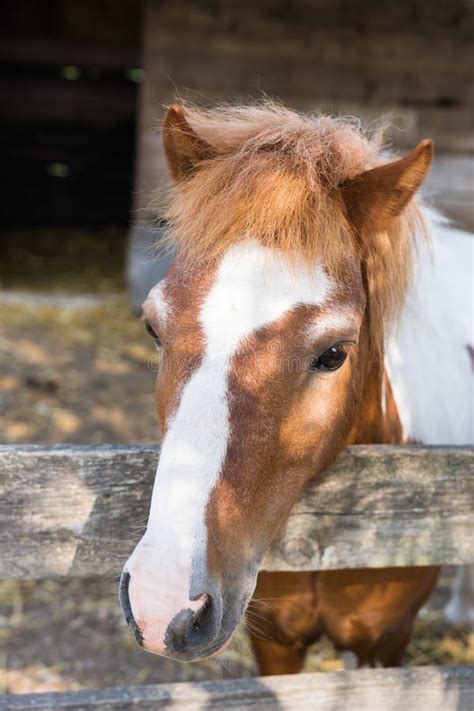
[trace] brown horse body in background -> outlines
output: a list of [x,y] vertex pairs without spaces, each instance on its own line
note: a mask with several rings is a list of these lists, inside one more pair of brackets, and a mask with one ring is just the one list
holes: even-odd
[[[307,647],[324,633],[342,650],[354,651],[359,664],[400,665],[416,614],[431,593],[439,571],[435,568],[376,569],[311,573],[260,573],[255,590],[259,563],[309,481],[327,468],[347,443],[403,443],[405,436],[384,365],[384,340],[391,321],[404,301],[409,281],[412,243],[423,222],[413,196],[428,171],[432,156],[432,144],[426,140],[404,158],[384,163],[376,140],[370,141],[351,123],[328,118],[309,119],[272,105],[203,111],[170,107],[163,126],[164,148],[175,184],[169,205],[170,237],[178,254],[165,280],[152,290],[144,306],[144,316],[163,356],[157,380],[157,411],[164,436],[147,531],[123,570],[121,602],[139,643],[150,651],[190,662],[224,649],[253,594],[261,628],[251,639],[263,674],[294,673],[302,668]],[[297,362],[297,368],[283,368],[281,363]]]

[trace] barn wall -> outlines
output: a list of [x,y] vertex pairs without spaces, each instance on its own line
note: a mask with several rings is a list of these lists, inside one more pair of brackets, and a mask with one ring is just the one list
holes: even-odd
[[[389,134],[397,148],[411,147],[422,138],[433,137],[438,155],[430,179],[430,186],[440,206],[461,223],[474,229],[471,187],[474,182],[474,129],[472,117],[474,98],[473,5],[465,0],[406,0],[399,2],[376,3],[369,0],[238,0],[146,0],[143,62],[145,77],[141,95],[139,150],[136,183],[137,208],[145,207],[150,191],[167,182],[158,130],[163,108],[178,92],[196,101],[219,100],[246,101],[265,92],[298,109],[359,115],[366,122],[376,120],[382,113],[391,112],[394,129]],[[146,219],[147,212],[140,211],[141,218]]]

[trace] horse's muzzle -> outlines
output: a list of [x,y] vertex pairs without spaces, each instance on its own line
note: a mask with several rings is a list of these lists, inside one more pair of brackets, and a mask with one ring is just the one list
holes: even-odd
[[205,658],[219,651],[224,645],[232,633],[234,625],[226,633],[222,628],[223,603],[221,594],[217,586],[209,585],[209,591],[198,596],[198,600],[201,604],[196,608],[184,608],[177,612],[168,624],[163,639],[158,645],[152,634],[147,634],[148,630],[153,630],[153,620],[149,620],[147,625],[137,623],[134,616],[130,600],[129,591],[131,576],[128,571],[124,571],[121,577],[119,591],[119,600],[127,623],[131,629],[138,644],[148,651],[181,661],[193,661]]

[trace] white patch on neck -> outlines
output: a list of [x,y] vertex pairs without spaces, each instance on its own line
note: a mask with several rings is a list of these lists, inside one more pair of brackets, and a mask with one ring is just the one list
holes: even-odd
[[471,360],[466,346],[474,344],[473,326],[474,322],[474,236],[453,227],[433,210],[424,208],[432,239],[432,254],[428,248],[421,248],[412,289],[407,298],[400,324],[387,345],[385,363],[405,437],[427,444],[468,444],[474,442],[474,381]]
[[[249,240],[236,245],[224,255],[213,284],[201,308],[200,319],[205,341],[205,351],[201,364],[184,387],[178,407],[170,421],[162,449],[154,486],[147,531],[130,560],[131,566],[140,546],[146,546],[149,575],[159,575],[153,601],[149,604],[156,617],[157,594],[162,608],[168,612],[164,617],[161,634],[165,634],[167,623],[183,608],[193,607],[188,598],[206,591],[198,589],[202,578],[205,585],[207,534],[205,520],[206,505],[218,481],[229,441],[229,409],[227,397],[228,372],[231,359],[241,343],[258,329],[279,319],[299,304],[321,305],[331,293],[331,281],[318,263],[311,270],[304,264],[289,266],[283,255],[264,247],[255,241]],[[135,576],[131,572],[131,586]]]

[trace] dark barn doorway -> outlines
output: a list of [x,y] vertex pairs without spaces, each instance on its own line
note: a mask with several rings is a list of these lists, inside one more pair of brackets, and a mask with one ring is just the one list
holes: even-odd
[[2,253],[0,279],[3,286],[24,287],[21,271],[34,269],[33,283],[39,280],[40,271],[49,278],[62,260],[78,262],[78,257],[97,259],[113,251],[115,268],[122,269],[132,200],[138,86],[142,78],[140,66],[141,3],[134,0],[115,2],[111,0],[51,0],[46,4],[31,0],[0,0],[0,80],[2,100],[0,106],[0,180],[2,187],[0,206],[0,226],[2,233]]

